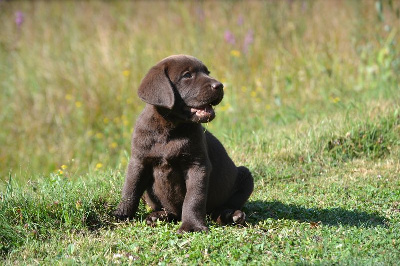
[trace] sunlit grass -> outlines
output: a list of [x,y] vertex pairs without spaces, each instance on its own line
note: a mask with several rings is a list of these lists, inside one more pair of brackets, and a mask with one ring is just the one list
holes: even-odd
[[[392,264],[398,261],[399,233],[399,188],[400,150],[400,89],[399,4],[395,1],[300,1],[30,1],[0,1],[0,252],[7,263],[36,264],[42,262],[102,264],[135,262],[141,264],[173,263],[260,264],[270,263],[341,264]],[[206,64],[214,77],[225,84],[225,97],[216,110],[216,119],[204,126],[220,139],[235,162],[250,167],[256,181],[254,194],[245,208],[249,218],[249,228],[218,227],[211,223],[211,233],[179,236],[174,233],[179,225],[162,225],[156,228],[146,227],[142,219],[148,210],[141,204],[137,221],[129,224],[117,224],[109,214],[117,203],[130,153],[130,137],[136,118],[144,105],[136,95],[137,88],[149,68],[164,57],[181,53],[194,55]]]

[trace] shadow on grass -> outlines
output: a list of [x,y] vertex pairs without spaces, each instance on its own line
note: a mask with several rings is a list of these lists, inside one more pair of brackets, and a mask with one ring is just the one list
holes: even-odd
[[[285,204],[279,201],[267,202],[258,200],[247,202],[244,209],[247,215],[247,222],[254,225],[261,221],[271,218],[274,219],[280,219],[295,220],[300,222],[315,223],[320,223],[325,225],[336,226],[342,225],[343,226],[368,227],[387,226],[385,222],[385,218],[375,213],[370,213],[354,210],[347,210],[343,208],[332,208],[328,209],[308,208],[293,204]],[[89,213],[85,220],[85,224],[88,229],[93,232],[106,228],[111,229],[121,222],[115,219],[112,214],[113,208],[108,205],[106,209],[98,208],[94,208],[93,212]],[[141,221],[146,218],[146,212],[143,207],[143,210],[139,210],[134,220]],[[105,204],[98,204],[102,206]]]
[[341,225],[346,226],[367,227],[386,226],[384,217],[377,214],[372,214],[365,212],[353,210],[348,210],[341,208],[322,209],[316,208],[307,208],[293,204],[287,204],[277,201],[270,202],[258,201],[250,201],[245,206],[245,211],[248,216],[247,221],[252,224],[256,224],[260,221],[270,218],[277,219],[283,219],[296,220],[300,222],[319,223],[327,225],[336,226]]

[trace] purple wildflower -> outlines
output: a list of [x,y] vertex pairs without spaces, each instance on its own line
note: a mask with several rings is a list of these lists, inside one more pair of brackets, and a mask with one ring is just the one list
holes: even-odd
[[242,14],[240,14],[237,20],[237,24],[240,26],[243,25],[244,22],[244,18]]
[[23,25],[24,20],[24,16],[23,12],[19,11],[15,12],[15,22],[17,26],[17,27],[21,27],[22,23]]
[[205,14],[203,8],[199,7],[197,7],[195,12],[197,17],[199,20],[200,21],[204,21],[205,17]]
[[305,12],[307,8],[307,2],[303,0],[302,3],[301,8],[302,6],[302,12]]
[[226,30],[224,34],[224,38],[226,42],[232,45],[234,45],[236,41],[235,42],[235,38],[232,32],[228,30]]
[[253,30],[248,30],[244,39],[243,48],[243,52],[246,54],[248,51],[249,47],[254,41],[254,34]]

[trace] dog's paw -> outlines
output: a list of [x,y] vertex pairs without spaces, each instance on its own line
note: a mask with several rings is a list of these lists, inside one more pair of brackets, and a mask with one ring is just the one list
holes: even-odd
[[127,213],[120,209],[117,209],[112,213],[114,217],[118,220],[122,221],[130,219],[132,219],[132,217],[130,217]]
[[115,218],[116,219],[120,221],[124,221],[130,219],[130,217],[122,212],[121,210],[115,210],[112,214]]
[[246,214],[243,212],[239,210],[237,210],[233,213],[232,218],[232,220],[234,224],[240,225],[244,225],[246,220]]
[[146,224],[153,227],[156,226],[157,222],[158,221],[173,222],[177,222],[178,219],[176,215],[173,214],[166,211],[157,211],[149,214],[146,218]]
[[129,220],[133,218],[134,214],[134,211],[132,211],[132,207],[131,209],[127,204],[121,203],[120,203],[112,214],[117,220],[123,221],[129,219]]
[[245,225],[246,216],[245,213],[239,210],[225,209],[225,210],[213,214],[213,218],[218,224],[223,225],[233,224],[234,225]]
[[189,232],[207,232],[210,230],[204,225],[196,225],[189,223],[185,222],[187,223],[182,223],[181,227],[178,229],[178,233],[181,234]]

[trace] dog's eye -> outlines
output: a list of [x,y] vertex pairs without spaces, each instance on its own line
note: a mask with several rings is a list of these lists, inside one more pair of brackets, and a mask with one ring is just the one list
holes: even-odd
[[185,72],[182,77],[185,78],[191,78],[192,76],[193,75],[189,72]]

